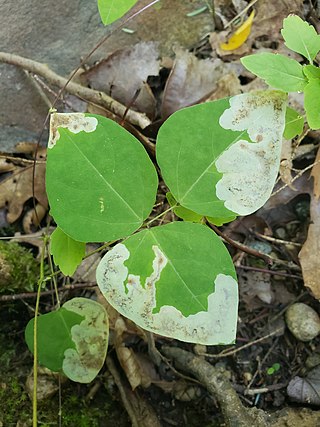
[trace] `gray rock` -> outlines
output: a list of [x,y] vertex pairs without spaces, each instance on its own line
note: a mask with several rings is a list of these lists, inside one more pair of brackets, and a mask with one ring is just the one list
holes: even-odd
[[316,311],[307,305],[303,303],[295,303],[287,309],[286,314],[286,322],[288,327],[291,332],[298,340],[303,341],[309,341],[316,337],[320,332],[320,319]]
[[[0,0],[0,50],[24,56],[46,64],[60,74],[66,76],[80,63],[81,57],[85,56],[110,29],[103,26],[98,15],[96,0],[31,0],[27,1],[21,0],[12,1]],[[129,34],[119,30],[92,56],[91,61],[103,58],[117,49],[134,44],[142,40],[155,40],[160,42],[162,54],[169,54],[172,50],[173,42],[189,48],[209,31],[213,29],[213,19],[208,11],[194,17],[187,17],[187,14],[204,5],[201,0],[162,0],[157,8],[153,7],[126,25],[135,33]],[[10,152],[18,141],[35,141],[40,132],[48,107],[39,93],[24,72],[13,66],[0,64],[0,151]],[[137,10],[151,1],[141,0],[137,6]],[[111,29],[117,24],[112,24]]]

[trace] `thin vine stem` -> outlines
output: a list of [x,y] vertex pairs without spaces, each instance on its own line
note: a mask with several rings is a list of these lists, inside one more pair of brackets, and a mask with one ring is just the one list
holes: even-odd
[[33,332],[34,336],[33,349],[34,356],[33,363],[33,427],[37,427],[38,424],[37,419],[37,385],[38,373],[37,369],[38,365],[38,354],[37,347],[38,349],[37,335],[39,307],[40,301],[41,287],[45,280],[44,267],[44,262],[47,244],[48,240],[48,236],[45,235],[43,238],[44,240],[44,245],[41,251],[40,266],[40,276],[38,282],[37,296],[35,310],[34,325]]
[[169,212],[173,210],[175,208],[179,206],[177,205],[173,205],[164,211],[144,224],[142,227],[149,227],[149,225],[158,219],[165,215]]

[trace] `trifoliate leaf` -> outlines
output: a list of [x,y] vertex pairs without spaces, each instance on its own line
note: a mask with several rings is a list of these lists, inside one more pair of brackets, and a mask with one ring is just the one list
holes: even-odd
[[307,83],[307,80],[303,72],[303,67],[296,61],[280,54],[276,54],[265,52],[247,56],[241,59],[242,64],[250,71],[265,81],[269,85],[274,88],[288,92],[295,91],[302,91]]
[[302,20],[299,16],[295,15],[291,15],[284,19],[283,24],[283,29],[280,31],[285,41],[285,45],[290,49],[302,55],[307,58],[310,63],[312,63],[320,49],[320,37],[317,33],[314,27],[310,25],[306,22]]

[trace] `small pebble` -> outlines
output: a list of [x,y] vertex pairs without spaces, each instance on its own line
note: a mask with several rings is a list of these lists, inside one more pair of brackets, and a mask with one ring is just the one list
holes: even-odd
[[291,332],[298,340],[303,341],[309,341],[316,337],[320,332],[320,319],[316,311],[307,305],[303,303],[295,303],[287,309],[286,314],[286,322],[288,327]]

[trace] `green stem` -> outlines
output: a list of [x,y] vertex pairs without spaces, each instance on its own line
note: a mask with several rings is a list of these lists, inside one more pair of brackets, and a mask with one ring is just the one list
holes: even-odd
[[40,267],[40,276],[38,282],[37,297],[36,302],[34,322],[34,338],[33,351],[34,355],[33,364],[33,383],[34,381],[33,388],[33,427],[37,427],[38,424],[37,419],[37,384],[38,374],[37,369],[38,363],[37,340],[37,333],[39,308],[41,288],[44,281],[45,281],[44,270],[44,262],[46,249],[46,245],[48,236],[44,236],[44,245],[41,252]]
[[179,205],[176,205],[178,204],[174,205],[162,212],[158,215],[147,222],[141,227],[149,227],[150,224],[156,220],[160,218],[166,214],[171,211]]

